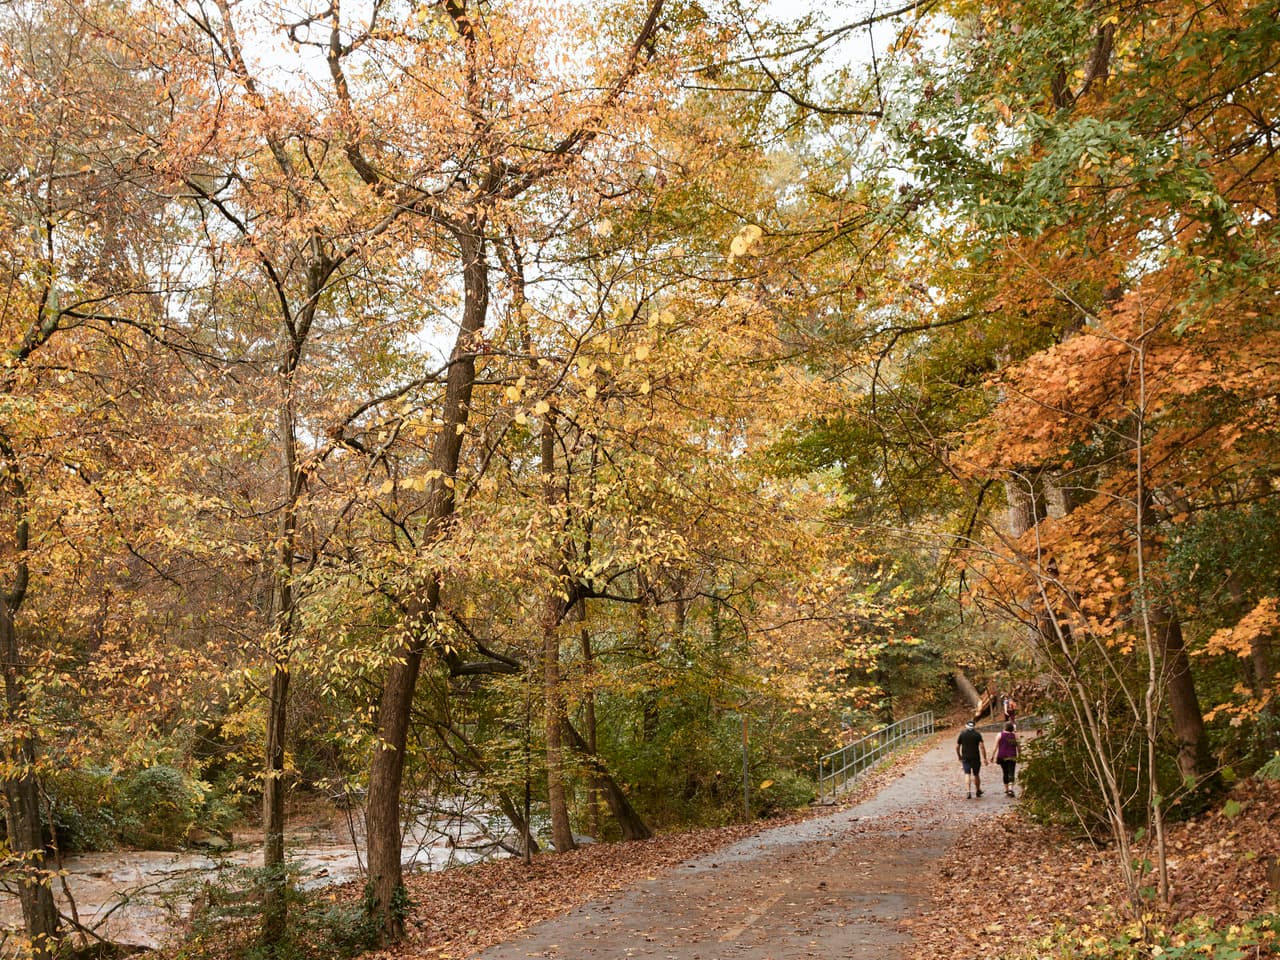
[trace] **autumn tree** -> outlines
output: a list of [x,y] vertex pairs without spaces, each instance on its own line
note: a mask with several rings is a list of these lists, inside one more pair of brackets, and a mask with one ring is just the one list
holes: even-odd
[[[295,37],[322,46],[332,83],[331,101],[348,134],[342,150],[353,173],[373,195],[393,202],[396,213],[408,215],[427,263],[442,263],[450,247],[459,300],[447,361],[433,385],[440,391],[407,393],[416,408],[433,410],[423,509],[415,515],[413,540],[425,548],[447,542],[457,500],[456,487],[491,300],[490,235],[496,211],[537,187],[570,175],[577,157],[596,141],[614,111],[630,109],[629,91],[654,57],[654,39],[662,7],[660,2],[614,22],[630,26],[620,38],[607,29],[593,50],[579,12],[564,9],[555,31],[581,44],[580,66],[554,57],[559,44],[534,40],[553,27],[548,11],[446,4],[438,10],[397,14],[377,7],[366,24],[343,27],[335,10],[296,26]],[[404,614],[390,645],[378,717],[378,739],[370,770],[369,853],[372,911],[392,937],[402,925],[399,808],[412,702],[423,657],[433,647],[456,669],[466,668],[457,653],[433,642],[444,574],[426,551],[399,589]],[[371,59],[386,66],[382,75],[349,65]],[[525,93],[546,84],[549,96],[525,99]],[[542,61],[528,55],[537,49],[547,56]]]
[[[778,484],[777,501],[751,492],[773,484],[756,456],[780,427],[816,402],[835,403],[839,393],[788,366],[798,342],[761,291],[762,229],[731,210],[713,219],[696,202],[719,196],[721,204],[771,204],[770,163],[756,137],[768,120],[751,105],[729,115],[689,104],[650,149],[659,175],[620,182],[606,221],[570,241],[524,246],[503,259],[517,284],[512,317],[494,335],[494,354],[532,357],[508,376],[507,397],[536,452],[513,458],[513,466],[539,460],[557,484],[544,516],[498,521],[501,527],[539,531],[539,551],[560,574],[547,584],[549,622],[567,622],[564,639],[544,644],[545,658],[581,657],[578,706],[586,723],[593,714],[595,684],[605,691],[630,672],[629,690],[649,671],[652,684],[637,689],[643,706],[642,739],[651,741],[665,687],[684,686],[665,673],[667,659],[699,664],[707,683],[698,693],[706,704],[737,702],[745,715],[762,688],[755,670],[771,673],[784,658],[795,682],[777,696],[793,704],[823,694],[819,675],[840,658],[817,637],[846,639],[862,596],[836,588],[848,561],[825,553],[801,530],[820,493],[799,509],[784,509],[787,484]],[[716,659],[697,632],[721,614],[749,634],[738,663]],[[796,656],[787,659],[769,640],[789,636]],[[789,615],[808,601],[826,612],[809,617]],[[812,643],[796,642],[803,623],[815,633]],[[561,643],[580,633],[580,654]],[[737,673],[742,689],[724,674]]]
[[165,402],[174,353],[158,348],[164,282],[150,253],[165,231],[154,179],[140,152],[136,132],[153,128],[158,116],[127,42],[95,31],[73,9],[19,5],[5,8],[6,105],[1,116],[5,177],[3,262],[4,412],[0,435],[3,462],[4,582],[0,627],[5,683],[4,785],[10,870],[21,901],[31,953],[36,957],[52,956],[62,936],[46,859],[46,785],[54,768],[46,749],[74,758],[75,704],[89,680],[82,667],[126,638],[132,614],[122,585],[160,559],[142,527],[163,515],[147,492],[163,486],[169,473],[156,456],[154,406]]
[[[1050,4],[960,11],[954,22],[935,25],[962,40],[934,68],[918,24],[901,33],[911,57],[897,77],[919,106],[897,129],[915,161],[899,206],[926,205],[961,248],[936,274],[941,319],[919,333],[906,374],[924,374],[933,358],[971,358],[967,370],[934,366],[974,400],[957,436],[942,444],[936,462],[987,499],[1002,488],[1009,519],[976,511],[961,533],[995,550],[992,564],[971,568],[987,579],[983,589],[1059,667],[1083,736],[1100,748],[1090,755],[1114,830],[1124,835],[1128,801],[1112,776],[1124,763],[1095,734],[1120,722],[1134,735],[1149,784],[1142,813],[1158,843],[1168,789],[1155,786],[1166,756],[1176,760],[1177,780],[1191,788],[1214,775],[1201,702],[1211,650],[1236,653],[1255,672],[1271,636],[1267,590],[1246,571],[1233,603],[1217,605],[1206,619],[1181,588],[1191,548],[1222,556],[1205,542],[1201,521],[1275,503],[1266,410],[1272,393],[1267,267],[1274,242],[1274,153],[1264,129],[1274,65],[1275,10],[1240,4],[1206,12],[1169,3],[1135,10]],[[1249,686],[1254,711],[1271,696],[1255,674]],[[1087,716],[1092,703],[1112,705],[1110,717]],[[1218,569],[1225,585],[1239,575]],[[1212,648],[1200,646],[1224,626]],[[1138,877],[1128,876],[1136,903]],[[1196,548],[1182,538],[1195,529]]]

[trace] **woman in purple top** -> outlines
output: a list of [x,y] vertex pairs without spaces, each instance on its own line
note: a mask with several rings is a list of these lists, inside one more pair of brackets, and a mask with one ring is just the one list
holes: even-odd
[[1007,796],[1014,796],[1013,785],[1015,777],[1015,771],[1018,754],[1018,742],[1013,722],[1007,722],[997,740],[993,761],[1001,766],[1003,773],[1003,782]]

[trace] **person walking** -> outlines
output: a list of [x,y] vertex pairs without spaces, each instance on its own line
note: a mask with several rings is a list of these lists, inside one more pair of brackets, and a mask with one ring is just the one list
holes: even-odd
[[1011,797],[1015,795],[1013,787],[1019,748],[1014,722],[1010,721],[1005,723],[1004,728],[997,739],[994,755],[993,762],[998,764],[1002,769],[1005,794]]
[[1016,723],[1016,718],[1018,709],[1018,705],[1012,696],[1006,696],[1003,701],[1003,710],[1004,720],[1008,723]]
[[987,751],[981,734],[976,728],[974,720],[970,720],[958,736],[956,744],[956,754],[961,763],[966,779],[966,798],[972,798],[975,792],[979,799],[983,795],[980,779],[982,765],[987,762]]

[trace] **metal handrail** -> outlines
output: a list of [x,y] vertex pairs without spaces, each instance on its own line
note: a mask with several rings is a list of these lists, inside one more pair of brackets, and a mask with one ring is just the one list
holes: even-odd
[[818,786],[819,802],[830,802],[840,790],[845,788],[862,773],[899,745],[934,733],[934,716],[932,711],[925,711],[897,721],[841,748],[819,758]]

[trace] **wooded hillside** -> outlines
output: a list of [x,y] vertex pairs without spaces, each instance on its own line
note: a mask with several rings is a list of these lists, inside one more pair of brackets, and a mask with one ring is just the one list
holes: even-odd
[[0,280],[0,660],[3,664],[4,882],[22,902],[22,952],[43,960],[80,941],[53,898],[58,857],[74,850],[184,844],[200,831],[261,823],[266,866],[247,883],[255,921],[254,955],[288,956],[296,889],[284,833],[295,800],[356,802],[367,821],[367,891],[344,950],[394,942],[405,930],[401,817],[466,795],[503,825],[494,838],[516,855],[790,810],[813,798],[817,757],[886,722],[954,703],[954,674],[1046,721],[1027,775],[1029,811],[1119,845],[1124,909],[1170,908],[1168,825],[1213,808],[1233,783],[1280,764],[1275,643],[1280,623],[1280,258],[1280,3],[934,2],[790,20],[748,3],[367,0],[358,4],[17,0],[0,6]]

